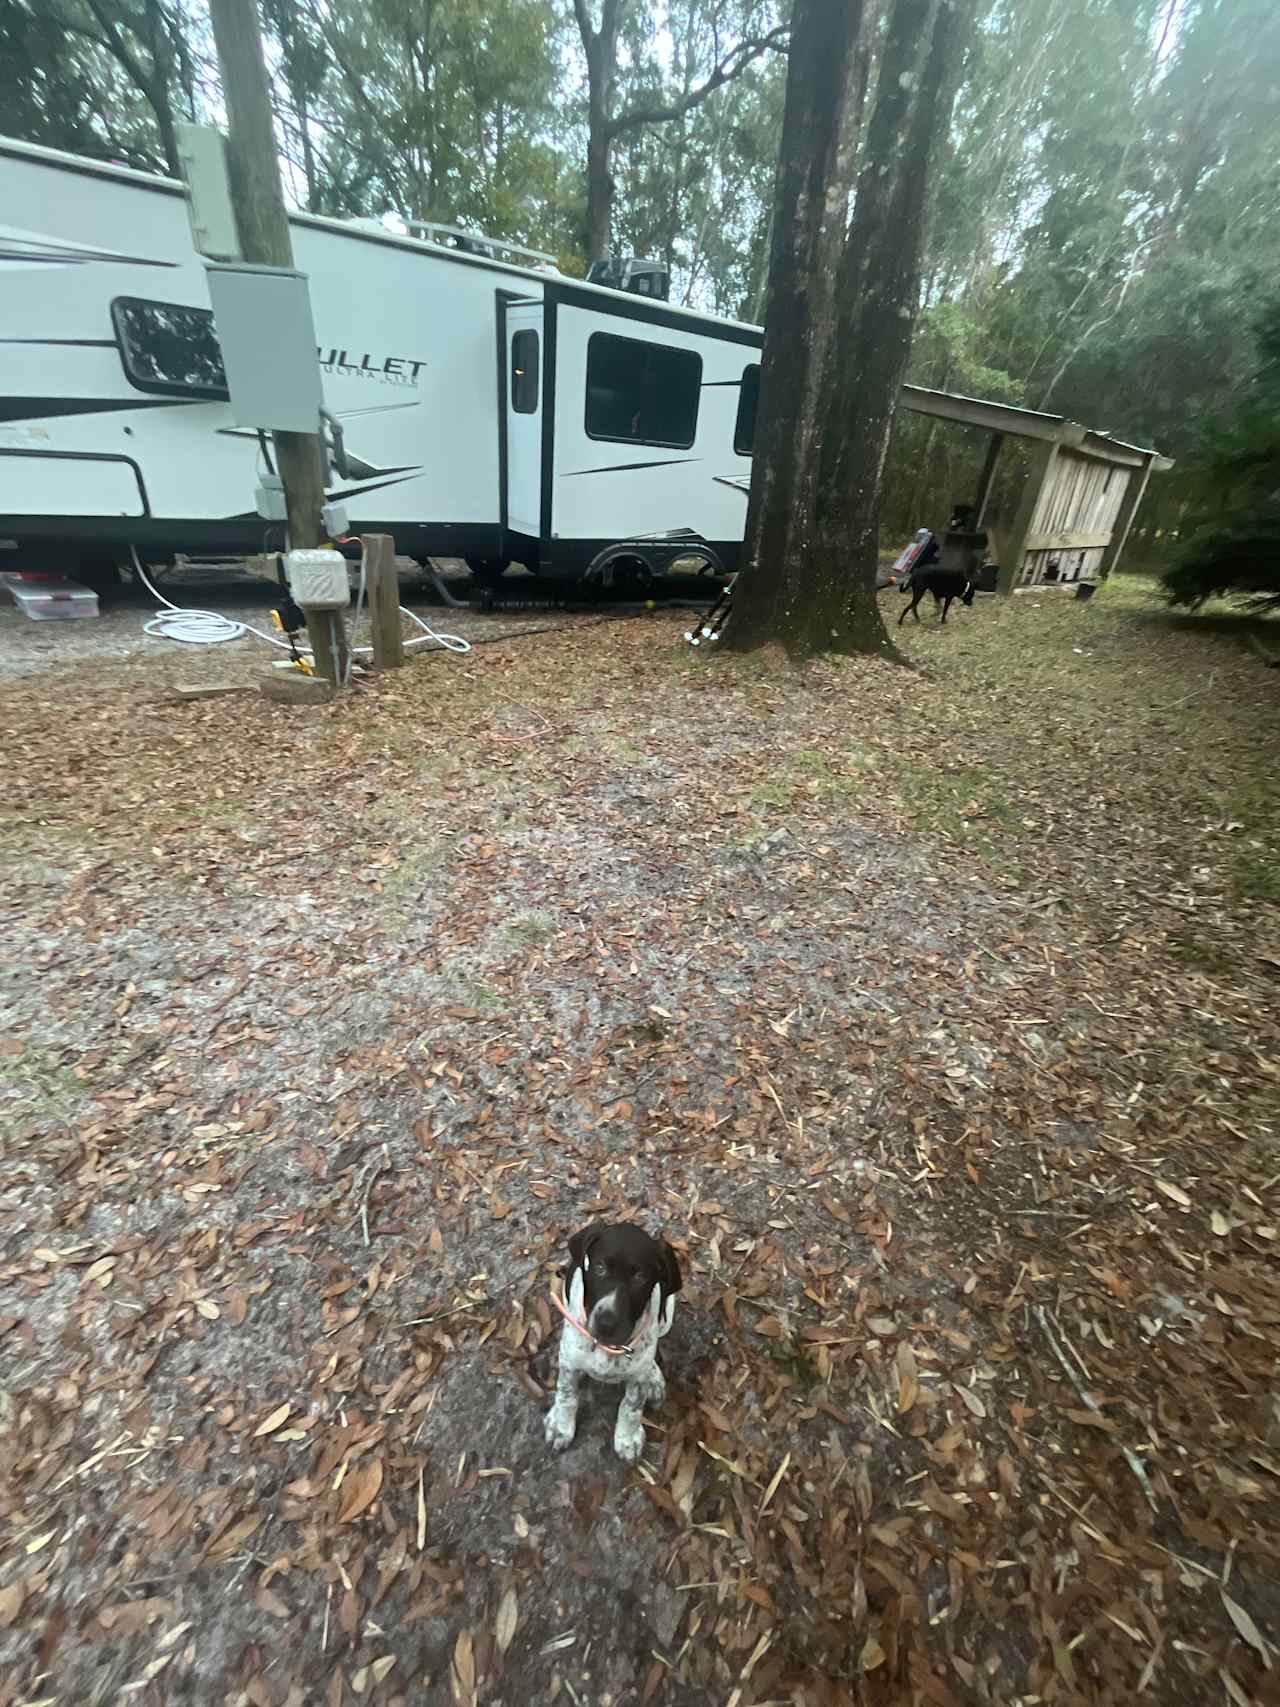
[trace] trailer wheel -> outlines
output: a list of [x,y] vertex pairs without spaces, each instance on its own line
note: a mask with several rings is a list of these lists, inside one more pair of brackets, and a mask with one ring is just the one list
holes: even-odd
[[715,551],[708,546],[695,546],[683,552],[677,562],[682,563],[696,563],[697,567],[694,572],[700,576],[710,575],[725,576],[729,573],[723,562]]
[[648,557],[637,551],[634,546],[606,548],[593,560],[584,573],[583,582],[593,589],[618,589],[647,593],[651,587],[655,577],[655,570]]

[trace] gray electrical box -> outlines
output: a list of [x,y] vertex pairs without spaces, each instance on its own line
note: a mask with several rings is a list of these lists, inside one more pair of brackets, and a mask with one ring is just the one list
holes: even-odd
[[178,122],[176,129],[179,158],[187,188],[187,202],[194,246],[201,255],[220,260],[238,260],[241,256],[230,190],[223,134],[214,127]]
[[306,274],[293,270],[243,264],[208,267],[208,283],[217,336],[221,349],[234,421],[240,426],[318,434],[323,391]]

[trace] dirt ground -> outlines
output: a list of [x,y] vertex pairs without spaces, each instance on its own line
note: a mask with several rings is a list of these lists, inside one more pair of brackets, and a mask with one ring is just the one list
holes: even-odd
[[[44,633],[0,611],[5,676],[4,946],[0,1018],[0,1707],[623,1704],[1259,1702],[1273,1699],[1280,1639],[1280,1142],[1280,892],[1276,685],[1231,619],[1169,622],[1142,583],[1115,583],[1089,603],[1024,597],[900,630],[917,668],[691,655],[671,612],[618,621],[465,615],[472,637],[507,636],[461,657],[431,655],[325,709],[289,710],[248,695],[174,705],[173,682],[259,672],[252,641],[199,654],[135,639],[141,610]],[[548,1290],[571,1230],[597,1217],[635,1219],[676,1245],[686,1288],[662,1354],[670,1389],[634,1471],[610,1453],[612,1392],[588,1394],[574,1447],[555,1458],[541,1440],[555,1337]]]

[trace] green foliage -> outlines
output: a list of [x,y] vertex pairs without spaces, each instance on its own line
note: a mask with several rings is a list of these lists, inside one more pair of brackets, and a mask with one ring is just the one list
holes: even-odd
[[1211,597],[1233,595],[1258,612],[1280,609],[1280,294],[1273,295],[1255,326],[1259,364],[1230,406],[1205,425],[1192,466],[1204,503],[1204,519],[1180,549],[1163,582],[1171,604],[1197,607]]
[[195,114],[199,102],[196,30],[179,0],[0,0],[0,62],[6,73],[5,134],[148,170],[177,171],[174,120]]
[[1170,604],[1197,608],[1212,597],[1232,596],[1241,599],[1247,608],[1259,613],[1280,610],[1280,504],[1272,511],[1245,512],[1236,517],[1196,529],[1178,552],[1174,563],[1162,579]]
[[[1280,7],[1272,0],[983,0],[937,185],[912,381],[1050,409],[1177,457],[1176,472],[1153,479],[1140,525],[1172,531],[1206,508],[1207,446],[1223,396],[1244,388],[1254,365],[1249,327],[1280,266]],[[471,225],[548,249],[578,271],[585,190],[586,89],[581,40],[566,0],[262,0],[288,190],[297,204],[337,215],[395,214]],[[0,60],[8,71],[5,131],[42,144],[154,170],[170,169],[174,119],[222,112],[206,17],[197,0],[0,0]],[[773,51],[676,120],[620,132],[613,149],[616,248],[664,258],[673,270],[673,299],[751,319],[761,314],[786,59]],[[786,11],[784,0],[625,0],[613,111],[679,104],[735,42],[772,27]],[[944,514],[975,480],[984,448],[980,436],[902,416],[890,466],[886,520],[893,533]]]
[[334,212],[394,212],[404,217],[454,222],[545,245],[560,237],[555,211],[562,170],[555,142],[555,41],[561,20],[548,0],[340,0],[322,15],[321,31],[337,72],[324,85],[326,139],[321,152],[322,204]]

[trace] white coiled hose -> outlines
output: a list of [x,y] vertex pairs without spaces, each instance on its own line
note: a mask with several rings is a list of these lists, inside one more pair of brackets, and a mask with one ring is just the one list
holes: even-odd
[[[210,645],[236,640],[248,633],[286,651],[291,649],[288,642],[245,623],[216,612],[178,607],[162,595],[146,574],[136,548],[131,545],[133,567],[148,591],[165,609],[144,624],[144,632],[150,637],[197,645]],[[400,606],[401,614],[409,618],[423,633],[405,642],[406,648],[431,644],[460,655],[471,651],[471,644],[461,636],[436,631],[413,611]],[[352,629],[358,621],[365,596],[366,576],[365,554],[362,549],[360,584]],[[350,647],[350,653],[373,653],[370,646]]]

